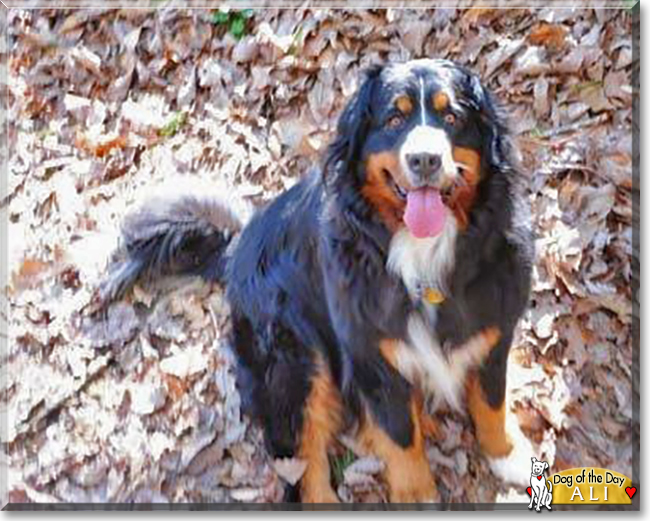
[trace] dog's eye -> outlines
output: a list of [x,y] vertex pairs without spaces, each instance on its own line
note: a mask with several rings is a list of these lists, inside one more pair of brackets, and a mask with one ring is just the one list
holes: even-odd
[[386,122],[386,126],[393,129],[397,128],[402,125],[404,121],[404,117],[400,114],[395,114],[390,117]]
[[456,117],[454,114],[450,113],[449,113],[445,115],[444,119],[445,123],[452,126],[455,125],[456,121]]

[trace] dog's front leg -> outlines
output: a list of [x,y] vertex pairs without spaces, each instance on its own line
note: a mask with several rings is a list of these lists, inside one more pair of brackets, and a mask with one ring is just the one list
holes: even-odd
[[360,444],[385,463],[384,477],[388,486],[390,501],[394,503],[421,502],[431,502],[438,498],[437,492],[427,457],[422,422],[422,416],[416,394],[408,383],[395,370],[385,358],[377,357],[371,362],[367,359],[355,362],[355,377],[362,392],[362,399],[365,404],[365,408],[359,431]]
[[544,501],[544,487],[541,487],[537,492],[537,506],[536,504],[535,509],[538,513]]
[[482,367],[477,371],[470,373],[466,384],[468,407],[476,428],[476,435],[482,451],[489,459],[493,472],[503,480],[510,483],[524,484],[529,482],[530,457],[534,451],[528,438],[521,432],[516,416],[506,408],[506,384],[507,354],[512,335],[507,334],[496,343]]

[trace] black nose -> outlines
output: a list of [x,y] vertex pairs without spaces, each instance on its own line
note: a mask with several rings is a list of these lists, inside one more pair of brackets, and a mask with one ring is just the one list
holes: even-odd
[[441,166],[441,158],[439,155],[427,153],[413,153],[406,156],[408,166],[412,173],[418,176],[424,180],[429,180],[437,173]]

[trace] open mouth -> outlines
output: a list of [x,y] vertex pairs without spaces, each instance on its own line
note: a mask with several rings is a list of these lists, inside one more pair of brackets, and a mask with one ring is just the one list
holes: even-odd
[[[438,187],[434,188],[439,191],[445,203],[449,201],[454,191],[454,189],[464,185],[467,183],[464,175],[462,171],[459,171],[459,175],[457,175],[455,179],[444,182]],[[395,194],[401,201],[406,202],[408,196],[409,190],[403,187],[397,182],[392,174],[388,169],[384,168],[383,171],[387,184]]]
[[440,191],[443,203],[448,206],[452,200],[452,196],[454,191],[454,188],[463,184],[462,182],[462,178],[452,183],[449,183],[443,187],[442,187]]
[[447,213],[440,188],[431,186],[424,186],[412,189],[403,188],[387,168],[382,170],[387,183],[400,201],[404,203],[403,222],[413,236],[419,238],[434,237],[443,231]]

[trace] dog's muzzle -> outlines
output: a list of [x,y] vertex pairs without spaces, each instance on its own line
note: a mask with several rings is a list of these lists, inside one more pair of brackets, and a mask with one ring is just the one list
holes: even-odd
[[414,128],[408,135],[400,150],[400,165],[408,180],[413,188],[421,188],[426,186],[437,188],[452,181],[457,171],[453,156],[452,146],[446,133],[441,129],[430,126],[421,125]]

